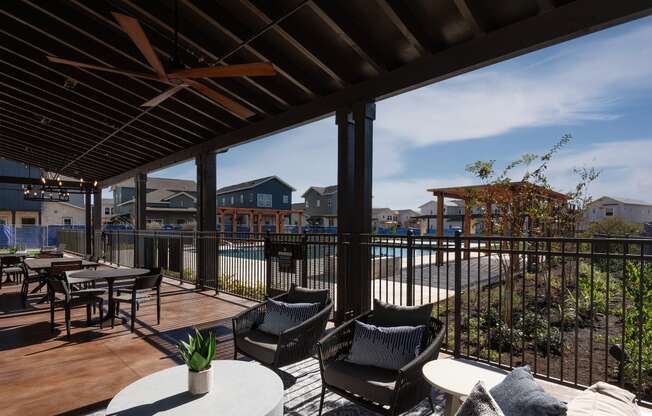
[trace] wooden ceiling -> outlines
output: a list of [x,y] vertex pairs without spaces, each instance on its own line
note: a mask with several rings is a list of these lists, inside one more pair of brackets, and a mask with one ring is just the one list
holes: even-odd
[[153,170],[203,152],[220,150],[323,117],[358,100],[383,98],[577,36],[650,14],[652,0],[311,0],[178,0],[180,57],[185,67],[270,61],[279,73],[273,77],[200,80],[255,113],[246,119],[230,112],[188,87],[152,109],[140,107],[168,86],[145,79],[49,63],[47,55],[141,72],[153,70],[110,14],[115,11],[138,19],[165,65],[174,51],[175,2],[171,0],[3,0],[0,5],[0,156],[68,175],[114,183],[142,170]]

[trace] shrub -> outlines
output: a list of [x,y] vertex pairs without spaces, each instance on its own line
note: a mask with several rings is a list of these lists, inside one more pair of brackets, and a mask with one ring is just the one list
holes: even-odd
[[211,363],[214,357],[216,349],[216,337],[211,333],[206,336],[202,335],[199,330],[195,328],[195,337],[188,333],[188,342],[179,341],[177,345],[179,354],[190,370],[196,372],[203,371],[211,367]]

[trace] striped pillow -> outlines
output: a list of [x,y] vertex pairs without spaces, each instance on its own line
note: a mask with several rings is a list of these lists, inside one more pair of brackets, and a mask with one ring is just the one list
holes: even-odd
[[279,335],[286,330],[295,326],[305,321],[319,312],[320,308],[320,303],[287,303],[268,299],[266,303],[266,311],[263,321],[258,328],[260,331],[275,335]]
[[412,360],[418,355],[426,329],[425,325],[414,326],[380,327],[363,323],[359,321],[355,321],[354,335],[351,349],[346,361],[356,364],[396,370],[401,368]]

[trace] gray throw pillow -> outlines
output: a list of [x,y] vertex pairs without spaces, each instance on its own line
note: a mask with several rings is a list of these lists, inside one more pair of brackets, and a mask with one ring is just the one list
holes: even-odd
[[258,328],[260,331],[275,335],[279,335],[286,330],[295,326],[305,321],[318,313],[321,307],[319,303],[287,303],[268,299],[266,302],[266,310],[263,321]]
[[566,404],[546,393],[542,387],[535,380],[531,373],[529,365],[523,367],[515,368],[501,383],[492,388],[490,392],[506,416],[558,416],[565,415],[567,410]]
[[359,365],[372,366],[393,370],[398,370],[415,358],[418,354],[426,329],[425,325],[413,326],[385,327],[379,327],[355,321],[354,334],[351,349],[346,361]]
[[505,416],[499,406],[491,395],[486,389],[483,382],[479,381],[474,387],[470,394],[458,410],[455,416]]
[[329,296],[329,289],[310,289],[299,286],[293,283],[288,293],[287,300],[288,303],[320,303],[322,306],[325,305]]
[[387,327],[406,326],[428,325],[430,319],[432,314],[433,304],[428,304],[417,306],[400,306],[386,303],[374,298],[373,314],[369,322],[379,326]]

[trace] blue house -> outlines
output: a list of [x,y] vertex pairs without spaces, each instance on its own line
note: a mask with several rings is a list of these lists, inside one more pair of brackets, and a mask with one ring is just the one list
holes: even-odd
[[270,176],[224,187],[217,190],[217,206],[220,208],[234,208],[257,209],[257,208],[290,211],[292,204],[292,192],[296,190],[284,181],[276,176]]
[[265,177],[217,189],[218,222],[224,231],[259,232],[266,230],[273,231],[282,229],[284,225],[288,225],[292,211],[292,193],[296,190],[287,183],[276,176]]

